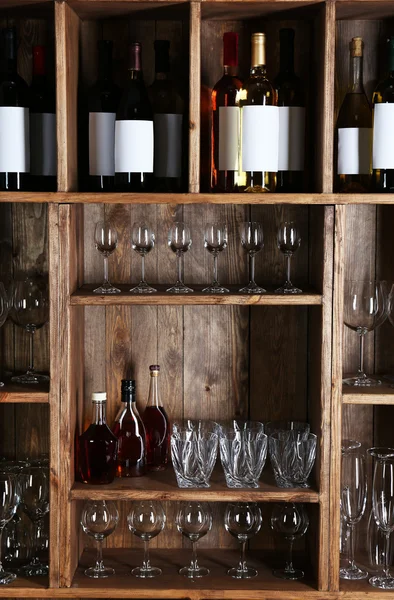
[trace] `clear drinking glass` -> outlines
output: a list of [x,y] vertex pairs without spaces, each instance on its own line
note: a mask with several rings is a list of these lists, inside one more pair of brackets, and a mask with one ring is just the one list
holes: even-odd
[[[0,284],[0,328],[4,324],[7,318],[9,310],[9,304],[7,294],[3,283],[1,281]],[[0,381],[0,387],[4,386],[4,383]]]
[[132,570],[132,574],[140,578],[154,578],[162,573],[161,569],[157,567],[153,567],[150,562],[149,551],[149,544],[150,540],[157,536],[164,528],[166,521],[166,516],[162,504],[157,501],[144,501],[133,503],[131,510],[127,517],[128,527],[132,533],[143,540],[144,544],[144,555],[142,567],[137,567]]
[[360,341],[359,364],[358,372],[356,376],[344,380],[345,384],[352,386],[365,387],[369,387],[381,384],[381,380],[367,376],[364,370],[364,340],[367,333],[374,330],[384,322],[387,316],[387,301],[385,287],[380,282],[374,281],[350,281],[345,281],[344,312],[344,319],[345,325],[357,333]]
[[297,294],[302,293],[302,290],[294,286],[291,280],[290,274],[291,272],[291,261],[293,254],[299,249],[301,242],[301,235],[294,221],[285,221],[280,224],[277,234],[277,245],[279,250],[284,254],[286,262],[286,280],[282,287],[275,290],[275,293],[280,294]]
[[263,521],[261,511],[257,504],[253,503],[228,503],[225,510],[224,521],[225,528],[231,535],[237,539],[240,544],[241,549],[240,560],[238,566],[230,569],[227,572],[231,577],[239,579],[247,579],[256,577],[258,573],[256,569],[247,566],[245,558],[246,542],[259,532]]
[[[371,576],[373,572],[381,574],[385,566],[386,560],[385,554],[386,552],[386,537],[384,533],[378,525],[375,519],[373,507],[370,512],[368,523],[367,535],[368,566]],[[388,564],[392,566],[394,555],[394,548],[391,543],[389,546],[389,553]]]
[[285,488],[299,487],[306,488],[310,487],[308,479],[315,461],[316,455],[317,437],[313,434],[309,434],[306,438],[296,437],[291,432],[278,432],[271,435],[268,439],[269,454],[274,473],[275,479],[278,487]]
[[184,576],[192,579],[203,577],[209,575],[209,569],[199,566],[197,559],[197,542],[211,530],[213,521],[211,508],[209,504],[205,502],[180,502],[178,508],[176,519],[176,525],[179,532],[191,541],[192,545],[192,559],[190,565],[180,569],[179,573]]
[[186,224],[182,222],[175,222],[170,229],[168,235],[168,245],[172,251],[177,255],[177,267],[178,275],[176,283],[174,285],[167,289],[167,292],[174,293],[189,293],[195,291],[184,284],[182,276],[182,265],[184,253],[190,249],[192,242],[190,230]]
[[225,429],[221,428],[219,435],[220,458],[225,475],[227,487],[232,488],[258,488],[260,476],[265,464],[267,452],[267,437],[263,431],[263,427],[252,427],[243,429],[235,428],[229,429]]
[[24,513],[17,510],[13,518],[7,524],[4,529],[2,537],[2,550],[3,562],[6,567],[12,569],[18,569],[22,567],[30,561],[32,557],[32,549],[33,543],[31,522]]
[[295,438],[308,439],[310,432],[310,424],[305,422],[296,421],[290,420],[278,420],[274,421],[270,421],[265,424],[264,430],[268,437],[275,433],[280,433],[285,435],[289,435]]
[[[350,526],[344,516],[343,512],[341,507],[340,514],[341,521],[340,526],[340,542],[341,566],[348,568],[350,564]],[[361,442],[351,439],[342,439],[341,444],[341,450],[342,454],[356,450],[358,450],[361,446]]]
[[20,491],[16,475],[9,473],[0,472],[0,584],[4,585],[10,583],[16,579],[16,574],[14,573],[5,571],[2,564],[2,539],[4,528],[15,515],[20,499]]
[[132,230],[132,249],[141,256],[141,279],[138,285],[130,290],[130,292],[137,293],[155,293],[157,290],[148,284],[145,280],[145,256],[154,248],[155,240],[155,236],[150,226],[144,223],[134,223]]
[[288,557],[284,569],[276,569],[272,571],[275,576],[283,579],[296,580],[304,577],[304,572],[299,569],[295,569],[293,565],[293,545],[295,540],[303,536],[307,531],[309,524],[309,519],[307,513],[303,504],[286,503],[282,504],[277,504],[273,509],[271,517],[271,526],[272,530],[282,535],[289,543]]
[[206,488],[210,487],[209,481],[217,458],[218,446],[218,436],[216,432],[202,428],[194,430],[186,429],[174,428],[171,438],[171,453],[173,466],[176,476],[179,488]]
[[222,223],[214,223],[206,226],[204,237],[204,246],[213,257],[214,263],[213,276],[213,280],[212,284],[202,290],[203,292],[216,294],[217,293],[225,293],[230,291],[221,285],[218,280],[218,255],[227,248],[228,242],[228,238],[227,225]]
[[101,286],[93,290],[96,294],[113,294],[120,293],[121,290],[115,287],[109,282],[108,273],[108,257],[116,250],[118,243],[118,236],[116,228],[112,225],[110,221],[101,221],[96,224],[95,233],[95,248],[103,255],[104,261],[104,280]]
[[103,540],[114,532],[119,520],[119,515],[115,504],[111,501],[87,501],[84,506],[81,517],[81,525],[84,532],[89,536],[94,538],[97,544],[97,554],[95,566],[85,570],[84,573],[87,577],[94,578],[106,578],[115,574],[115,569],[104,566],[102,551],[102,546]]
[[258,222],[244,222],[241,227],[241,246],[245,249],[249,256],[249,281],[248,285],[238,290],[242,293],[253,294],[261,294],[266,292],[266,290],[255,283],[255,255],[262,250],[264,244],[262,223]]
[[33,557],[29,564],[25,565],[21,570],[25,576],[48,575],[48,563],[42,563],[39,556],[40,550],[40,541],[42,537],[42,531],[44,524],[45,515],[49,512],[49,477],[46,469],[39,466],[27,466],[19,476],[21,483],[21,506],[23,510],[33,522],[34,530],[34,538],[35,547],[33,551]]

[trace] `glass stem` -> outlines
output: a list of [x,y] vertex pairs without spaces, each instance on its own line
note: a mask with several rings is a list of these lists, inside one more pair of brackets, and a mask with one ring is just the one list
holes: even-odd
[[177,259],[178,277],[178,283],[182,283],[182,252],[178,251],[177,254]]
[[385,577],[390,577],[389,572],[389,566],[390,568],[389,561],[390,541],[390,533],[386,533],[385,544],[384,566],[384,573]]
[[34,538],[35,546],[34,555],[31,561],[31,564],[36,565],[40,563],[39,553],[42,533],[42,529],[43,521],[42,519],[37,519],[39,520],[34,521]]
[[354,567],[355,569],[355,543],[354,526],[353,524],[349,524],[349,567],[353,569]]
[[34,327],[29,329],[29,363],[28,372],[30,373],[34,373],[34,339],[35,329]]
[[364,332],[360,332],[359,335],[360,339],[359,356],[359,376],[361,377],[365,377],[364,368],[364,342],[365,336]]
[[109,283],[108,276],[108,256],[106,255],[104,255],[104,284],[108,284]]
[[150,569],[150,565],[149,546],[149,542],[148,540],[144,540],[144,555],[142,568],[146,570]]
[[192,557],[191,564],[190,566],[191,570],[196,570],[198,569],[197,558],[197,543],[196,541],[192,541]]
[[246,549],[246,541],[241,541],[240,546],[240,557],[239,570],[242,571],[246,570],[246,561],[245,557]]
[[96,561],[95,570],[98,571],[102,570],[104,566],[103,563],[102,544],[102,539],[97,539],[97,550]]
[[141,259],[141,282],[144,283],[145,283],[145,254],[142,254]]
[[294,538],[290,538],[289,548],[288,553],[288,558],[285,567],[285,571],[288,572],[294,572],[293,562],[293,548]]
[[250,260],[249,258],[250,268],[250,283],[254,284],[255,286],[255,256],[254,254],[250,254]]
[[0,530],[0,574],[4,573],[4,568],[2,564],[2,538],[4,527],[1,527]]
[[290,273],[291,275],[291,258],[292,258],[291,254],[287,254],[286,257],[286,273],[287,283],[291,284]]
[[216,252],[213,256],[214,262],[213,266],[214,276],[214,281],[213,283],[217,285],[218,283],[218,256]]

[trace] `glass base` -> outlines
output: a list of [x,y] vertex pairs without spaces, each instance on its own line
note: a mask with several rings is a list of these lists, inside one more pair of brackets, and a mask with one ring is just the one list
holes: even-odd
[[286,282],[284,285],[278,288],[273,292],[276,294],[300,294],[304,292],[300,289],[294,286],[293,284]]
[[207,287],[202,290],[203,293],[207,293],[218,294],[229,293],[230,290],[224,287],[217,283],[213,283],[213,284]]
[[101,286],[93,290],[93,293],[105,295],[106,294],[114,294],[121,293],[121,290],[113,286],[112,284],[108,283],[103,283]]
[[143,567],[136,567],[130,572],[135,576],[141,578],[153,578],[162,574],[162,570],[160,568],[154,567],[145,568]]
[[166,291],[170,293],[180,294],[184,294],[194,292],[194,290],[188,287],[185,284],[178,282],[175,285],[167,289]]
[[232,568],[227,571],[227,574],[232,577],[238,579],[247,579],[256,577],[258,575],[258,571],[256,569],[249,567],[247,567],[243,569],[236,568]]
[[340,571],[340,577],[341,579],[350,580],[360,580],[364,579],[368,577],[368,572],[354,565],[353,567],[341,568]]
[[296,569],[292,570],[280,569],[276,569],[274,570],[273,571],[273,575],[278,578],[290,580],[296,580],[300,579],[304,577],[304,573],[302,570]]
[[194,481],[188,480],[176,474],[177,483],[179,488],[210,488],[210,484],[208,482],[204,481]]
[[195,569],[194,569],[190,567],[184,567],[179,570],[179,574],[185,577],[193,579],[198,578],[204,577],[210,574],[210,570],[204,567],[199,567]]
[[394,589],[394,577],[382,575],[378,575],[378,576],[371,577],[369,580],[369,584],[374,587],[376,587],[382,589]]
[[9,572],[5,571],[1,571],[0,574],[0,584],[2,585],[6,585],[12,583],[16,578],[18,576],[14,573]]
[[259,484],[258,481],[252,480],[254,481],[248,480],[250,481],[241,481],[237,480],[230,476],[226,476],[226,484],[228,488],[240,488],[238,489],[247,488],[259,488]]
[[382,380],[373,378],[366,376],[356,376],[349,378],[344,379],[342,383],[349,386],[360,387],[372,387],[382,385]]
[[307,489],[310,488],[310,484],[307,482],[300,482],[302,483],[294,482],[290,482],[286,480],[279,478],[275,477],[275,480],[277,487],[282,488],[303,488]]
[[44,382],[49,382],[51,378],[47,375],[29,371],[24,374],[19,376],[15,376],[11,378],[11,381],[15,383],[26,384],[36,384]]
[[97,567],[92,567],[87,569],[84,572],[85,576],[92,578],[107,578],[114,575],[115,571],[113,568],[103,567],[99,569],[95,568]]
[[239,290],[239,293],[254,294],[261,294],[266,293],[266,290],[255,283],[254,282],[250,282],[247,286],[244,287]]
[[43,563],[39,562],[28,564],[20,568],[18,572],[21,576],[28,577],[41,576],[48,575],[48,565]]
[[131,293],[144,294],[148,294],[157,292],[157,290],[146,283],[141,281],[137,286],[129,290]]

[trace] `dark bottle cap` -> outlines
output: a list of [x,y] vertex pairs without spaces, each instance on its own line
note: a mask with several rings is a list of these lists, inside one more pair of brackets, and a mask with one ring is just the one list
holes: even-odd
[[160,371],[160,366],[158,365],[152,365],[149,367],[150,371]]
[[155,73],[168,73],[170,70],[169,52],[170,46],[170,42],[167,40],[157,40],[154,42],[155,58]]
[[15,27],[9,27],[1,30],[0,41],[0,50],[1,58],[7,60],[17,60],[17,36]]
[[141,48],[141,44],[138,42],[134,42],[129,45],[129,70],[142,71]]
[[223,66],[238,66],[238,41],[239,37],[237,32],[226,32],[223,36]]
[[136,385],[135,380],[133,380],[125,379],[121,381],[121,392],[131,393],[135,393],[136,387]]

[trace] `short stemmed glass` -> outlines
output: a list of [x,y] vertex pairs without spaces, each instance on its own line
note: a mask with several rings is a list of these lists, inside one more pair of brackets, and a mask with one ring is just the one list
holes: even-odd
[[257,576],[258,573],[256,569],[247,566],[245,558],[245,552],[246,542],[259,532],[262,524],[262,514],[260,509],[256,503],[228,503],[225,511],[224,520],[225,528],[231,535],[237,539],[241,547],[240,561],[237,567],[229,569],[227,572],[231,577],[239,579],[247,579]]
[[4,570],[1,560],[2,552],[2,537],[4,529],[7,523],[14,517],[20,498],[19,488],[16,476],[10,473],[1,472],[0,475],[0,584],[8,584],[16,579],[16,574]]
[[301,242],[301,238],[300,233],[294,221],[287,221],[281,223],[278,229],[277,236],[277,245],[279,250],[284,254],[286,262],[286,281],[282,286],[275,290],[275,293],[280,294],[297,294],[302,293],[302,290],[294,286],[291,280],[290,273],[291,275],[291,261],[293,254],[299,249]]
[[148,284],[145,280],[145,256],[154,248],[155,240],[155,236],[150,226],[144,223],[134,223],[132,231],[132,247],[141,257],[141,279],[138,285],[129,291],[133,293],[155,293],[157,290]]
[[357,566],[355,562],[355,527],[364,515],[366,505],[367,493],[366,470],[365,459],[363,455],[355,451],[342,454],[341,491],[341,510],[344,518],[349,527],[349,565],[340,569],[340,576],[342,579],[355,580],[363,579],[368,576],[368,572]]
[[[9,310],[9,306],[7,294],[3,283],[1,281],[0,284],[0,328],[4,324],[7,318]],[[4,383],[0,381],[0,387],[4,387]]]
[[374,281],[360,281],[354,280],[345,282],[344,311],[344,319],[345,325],[357,333],[360,341],[359,364],[358,372],[356,376],[344,380],[344,383],[351,386],[366,387],[376,386],[381,384],[381,380],[370,377],[365,374],[364,367],[364,342],[366,334],[380,326],[385,320],[387,315],[386,306],[386,295],[384,286],[380,282]]
[[115,504],[111,501],[87,501],[84,506],[81,517],[81,525],[85,533],[89,536],[94,538],[97,544],[97,554],[95,566],[85,570],[84,573],[87,577],[94,578],[106,578],[115,574],[115,569],[104,566],[102,551],[102,546],[103,540],[114,532],[119,520],[119,515]]
[[199,566],[197,559],[197,544],[198,540],[205,536],[212,529],[212,511],[209,504],[205,502],[181,502],[176,517],[176,524],[178,531],[192,542],[192,559],[190,565],[180,569],[179,572],[183,576],[194,579],[209,575],[209,568]]
[[273,570],[273,574],[277,577],[284,579],[295,580],[300,579],[304,577],[304,572],[299,569],[295,569],[293,565],[293,545],[295,540],[303,536],[307,531],[309,524],[309,519],[303,504],[286,503],[276,505],[273,509],[271,517],[271,526],[272,530],[284,536],[289,543],[288,557],[284,569],[277,569]]
[[167,292],[174,293],[189,293],[195,291],[184,284],[182,280],[182,265],[184,253],[190,249],[192,242],[189,226],[182,222],[175,222],[170,229],[168,235],[168,245],[172,251],[177,255],[177,270],[178,274],[176,283],[174,285],[167,289]]
[[49,478],[46,470],[38,466],[29,466],[24,469],[19,477],[21,481],[21,507],[31,520],[34,526],[34,541],[36,546],[33,552],[33,557],[30,563],[21,569],[24,575],[28,576],[45,575],[48,573],[48,564],[42,563],[39,557],[39,545],[42,538],[42,531],[45,516],[49,511]]
[[212,254],[214,262],[213,275],[213,280],[212,284],[202,290],[203,292],[216,294],[217,293],[225,293],[230,291],[221,285],[218,280],[218,255],[227,248],[228,242],[228,238],[227,225],[222,223],[214,223],[206,226],[204,237],[204,247]]
[[261,294],[266,292],[266,290],[255,283],[255,255],[262,250],[264,245],[263,236],[263,228],[261,222],[246,222],[242,224],[241,231],[241,245],[247,252],[249,256],[249,281],[248,285],[238,290],[242,293],[253,294]]
[[132,570],[132,574],[141,578],[154,578],[162,573],[161,569],[157,567],[153,567],[150,562],[149,551],[149,544],[150,540],[157,536],[163,529],[165,525],[166,519],[165,513],[161,503],[157,501],[143,501],[133,503],[131,510],[127,517],[128,527],[132,533],[143,540],[144,544],[144,555],[142,567],[137,567]]
[[109,282],[108,273],[108,257],[116,250],[118,243],[118,236],[116,228],[112,225],[110,221],[101,221],[96,224],[95,233],[95,246],[99,253],[103,254],[104,262],[104,280],[101,286],[93,290],[96,294],[111,294],[120,293],[121,290],[115,287]]

